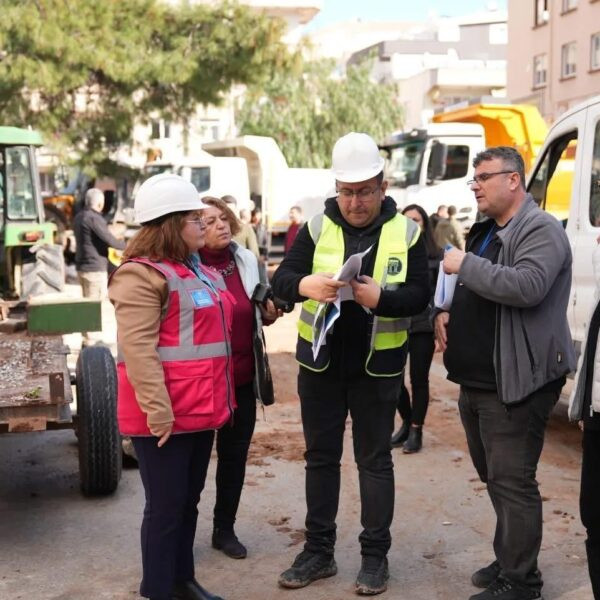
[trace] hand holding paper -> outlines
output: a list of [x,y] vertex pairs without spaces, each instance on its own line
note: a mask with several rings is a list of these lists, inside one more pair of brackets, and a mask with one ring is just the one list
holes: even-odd
[[321,303],[334,302],[337,298],[339,289],[347,285],[346,282],[334,279],[332,273],[316,273],[305,277],[300,281],[299,288],[299,294]]
[[443,261],[444,271],[447,274],[457,274],[459,271],[463,260],[465,256],[465,252],[456,248],[452,248],[444,253],[444,257]]
[[381,293],[381,288],[375,280],[369,276],[363,275],[360,280],[356,279],[351,280],[350,282],[353,292],[354,299],[357,303],[366,308],[373,309],[377,306]]

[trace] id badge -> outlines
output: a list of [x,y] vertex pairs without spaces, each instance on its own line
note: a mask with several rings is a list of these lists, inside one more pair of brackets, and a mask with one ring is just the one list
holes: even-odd
[[214,302],[208,290],[204,289],[198,289],[189,291],[191,297],[195,308],[203,308],[213,306]]

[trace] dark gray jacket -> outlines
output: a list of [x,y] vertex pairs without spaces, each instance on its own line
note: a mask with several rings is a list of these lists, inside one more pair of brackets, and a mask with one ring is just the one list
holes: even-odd
[[497,234],[502,244],[497,264],[471,253],[467,253],[459,271],[459,278],[469,289],[483,297],[497,303],[494,360],[498,393],[503,403],[510,404],[518,402],[546,384],[575,370],[576,359],[566,315],[570,293],[572,256],[568,239],[560,222],[537,206],[530,194],[508,225]]
[[75,218],[73,227],[76,240],[76,253],[75,262],[77,271],[88,272],[106,272],[108,265],[108,251],[109,247],[124,251],[126,245],[124,241],[116,239],[110,232],[102,214],[90,208],[85,208]]

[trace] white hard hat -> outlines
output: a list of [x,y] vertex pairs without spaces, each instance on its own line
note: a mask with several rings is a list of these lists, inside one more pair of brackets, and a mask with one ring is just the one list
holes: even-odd
[[180,176],[170,173],[162,173],[151,177],[142,183],[135,197],[134,206],[136,220],[140,223],[146,223],[162,216],[177,212],[199,210],[208,207],[201,200],[196,187],[189,181]]
[[375,142],[368,134],[351,132],[337,140],[334,146],[332,154],[332,168],[336,181],[351,183],[366,181],[376,176],[383,171],[384,161]]

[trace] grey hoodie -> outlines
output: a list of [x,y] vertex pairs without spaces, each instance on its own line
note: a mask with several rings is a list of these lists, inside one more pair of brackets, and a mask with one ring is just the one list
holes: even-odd
[[528,193],[525,200],[515,216],[498,235],[502,245],[497,264],[471,253],[467,253],[459,271],[459,278],[469,289],[483,297],[497,303],[494,360],[498,393],[502,402],[507,405],[517,403],[546,384],[575,370],[576,359],[566,315],[570,292],[572,256],[568,238],[559,221],[539,208]]

